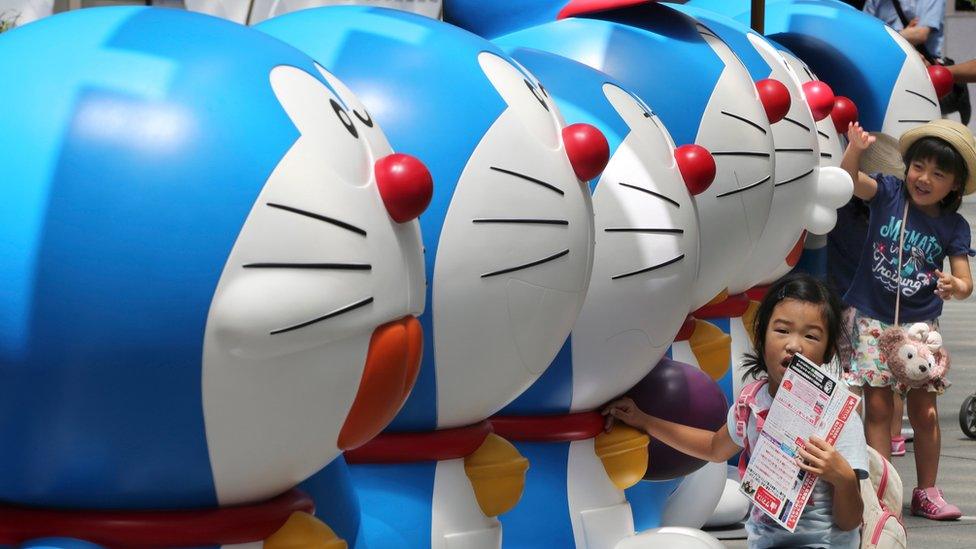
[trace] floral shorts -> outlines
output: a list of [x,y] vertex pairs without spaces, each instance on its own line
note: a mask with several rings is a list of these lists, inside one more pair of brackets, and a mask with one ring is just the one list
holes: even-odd
[[[849,320],[852,347],[849,352],[850,360],[850,367],[845,376],[850,385],[877,387],[890,387],[902,394],[908,393],[909,387],[897,381],[887,366],[881,361],[878,346],[878,339],[883,331],[891,325],[867,316],[852,308],[850,318],[845,313],[845,320]],[[944,377],[933,380],[924,386],[925,390],[941,395],[952,384]],[[939,329],[938,319],[925,321],[934,331]]]

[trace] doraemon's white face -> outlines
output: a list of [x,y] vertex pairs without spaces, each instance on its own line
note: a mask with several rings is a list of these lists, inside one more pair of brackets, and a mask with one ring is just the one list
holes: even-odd
[[561,115],[542,87],[510,62],[484,51],[478,60],[487,79],[507,106],[486,132],[462,172],[446,216],[439,241],[433,279],[434,348],[437,377],[438,428],[466,425],[487,418],[523,392],[548,366],[570,332],[583,301],[592,266],[593,211],[587,186],[576,178],[563,144]]
[[608,100],[631,130],[613,154],[596,187],[593,197],[596,227],[593,274],[582,311],[572,334],[573,376],[571,412],[591,410],[635,385],[663,355],[690,310],[698,257],[698,226],[691,197],[678,169],[674,156],[674,143],[657,116],[628,92],[611,84],[604,84],[604,92]]
[[809,224],[809,217],[813,204],[818,200],[819,150],[815,122],[798,78],[775,49],[766,41],[757,35],[749,33],[746,37],[771,69],[771,73],[767,76],[784,84],[790,95],[791,102],[789,111],[783,119],[772,125],[775,155],[774,195],[768,219],[761,237],[748,259],[740,268],[729,285],[730,294],[741,293],[756,285],[783,261]]
[[[421,241],[417,222],[397,223],[391,220],[378,191],[373,164],[393,151],[360,102],[324,70],[318,69],[336,87],[339,97],[313,75],[291,66],[278,66],[269,73],[270,86],[300,135],[269,177],[242,228],[227,261],[212,302],[204,337],[203,400],[207,436],[217,497],[222,505],[261,500],[287,490],[328,463],[351,441],[364,442],[384,426],[361,412],[359,400],[364,390],[376,398],[375,387],[360,386],[364,371],[373,367],[367,353],[382,352],[390,374],[405,379],[415,374],[422,340],[416,318],[424,308],[424,279]],[[406,397],[407,387],[384,395],[396,410]]]
[[[844,145],[834,126],[832,119],[828,116],[821,120],[816,122],[820,162],[820,167],[839,167],[843,155]],[[790,53],[782,50],[778,50],[779,54],[786,62],[798,79],[801,87],[805,83],[818,80],[805,63]]]
[[911,44],[890,27],[885,26],[885,30],[905,53],[906,57],[891,94],[881,131],[896,138],[902,135],[907,130],[941,117],[935,90],[923,61]]
[[695,308],[702,306],[726,288],[732,276],[736,274],[759,240],[768,217],[773,195],[774,149],[771,130],[756,89],[746,69],[725,43],[699,23],[698,28],[703,38],[721,59],[725,67],[708,103],[695,142],[708,149],[714,158],[717,168],[715,180],[707,191],[695,197],[701,241],[699,269],[695,291]]

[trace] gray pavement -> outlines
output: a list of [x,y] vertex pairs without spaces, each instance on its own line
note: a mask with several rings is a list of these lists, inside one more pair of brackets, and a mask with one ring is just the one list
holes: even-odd
[[[952,355],[952,369],[949,377],[953,384],[938,401],[942,441],[942,450],[937,484],[943,489],[947,500],[959,506],[963,513],[962,519],[950,522],[934,522],[909,515],[911,491],[916,482],[913,447],[909,442],[906,456],[893,458],[895,466],[901,475],[905,489],[904,517],[908,532],[909,547],[936,549],[976,549],[976,441],[965,436],[959,426],[958,417],[960,406],[965,398],[976,391],[976,295],[965,301],[952,301],[945,305],[941,322],[942,335]],[[969,197],[959,211],[967,218],[976,235],[976,198]],[[724,542],[728,548],[746,548],[745,540]]]

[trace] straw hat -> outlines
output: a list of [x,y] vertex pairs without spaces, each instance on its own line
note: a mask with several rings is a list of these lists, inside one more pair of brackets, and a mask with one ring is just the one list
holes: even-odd
[[899,150],[899,144],[898,140],[887,134],[879,132],[870,132],[877,140],[862,153],[858,170],[868,174],[881,173],[894,176],[900,179],[905,177],[905,166],[903,160],[903,155]]
[[907,131],[900,137],[898,149],[903,156],[910,146],[920,138],[929,136],[941,139],[948,143],[963,157],[969,173],[963,189],[963,194],[967,195],[976,191],[976,139],[968,128],[961,123],[950,120],[938,119]]

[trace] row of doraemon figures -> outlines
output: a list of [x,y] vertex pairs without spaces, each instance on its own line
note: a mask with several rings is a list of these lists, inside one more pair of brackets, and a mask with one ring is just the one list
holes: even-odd
[[[730,351],[716,353],[700,317],[718,318],[733,346],[749,344],[733,295],[770,281],[792,268],[805,232],[827,233],[852,184],[839,168],[839,127],[857,115],[808,68],[829,74],[830,85],[854,97],[866,128],[898,134],[904,125],[937,117],[935,91],[921,63],[895,35],[835,1],[769,0],[767,30],[807,61],[742,26],[748,1],[693,0],[683,7],[631,0],[508,2],[445,0],[447,18],[493,41],[432,19],[379,8],[328,7],[280,15],[252,28],[189,12],[146,8],[100,8],[54,16],[1,35],[2,104],[10,106],[0,133],[3,184],[0,277],[0,442],[0,546],[40,548],[187,548],[500,547],[527,547],[716,547],[714,538],[690,529],[635,530],[683,521],[697,528],[710,516],[726,484],[724,465],[661,485],[639,480],[684,475],[647,456],[647,436],[622,427],[603,434],[599,405],[645,381],[651,400],[674,409],[685,423],[722,424],[725,409],[696,375],[731,390]],[[853,28],[877,47],[815,35]],[[660,361],[667,354],[701,368]]]

